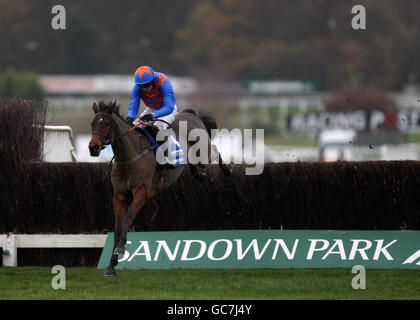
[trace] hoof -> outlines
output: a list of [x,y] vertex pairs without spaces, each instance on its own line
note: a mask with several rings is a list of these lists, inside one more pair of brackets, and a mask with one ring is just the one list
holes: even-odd
[[116,247],[113,253],[113,255],[124,255],[125,253],[125,248],[121,247],[117,247],[117,249]]
[[117,275],[116,274],[116,273],[114,269],[106,269],[104,273],[104,277],[113,276]]

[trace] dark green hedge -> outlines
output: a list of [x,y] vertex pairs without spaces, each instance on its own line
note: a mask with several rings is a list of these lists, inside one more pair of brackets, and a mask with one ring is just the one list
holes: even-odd
[[[420,163],[416,161],[385,161],[379,162],[295,163],[266,164],[264,171],[260,176],[245,176],[243,166],[236,166],[231,178],[223,177],[217,165],[207,169],[211,178],[204,182],[194,181],[188,169],[175,184],[148,202],[133,224],[132,231],[243,229],[359,229],[367,230],[382,229],[420,229],[420,198],[417,193],[420,189]],[[112,191],[107,164],[71,163],[27,163],[18,180],[1,181],[17,188],[4,188],[0,203],[0,232],[33,233],[102,233],[113,230]]]

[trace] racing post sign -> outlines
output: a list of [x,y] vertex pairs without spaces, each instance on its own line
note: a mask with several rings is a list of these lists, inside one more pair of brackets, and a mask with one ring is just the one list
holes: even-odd
[[[119,263],[115,269],[133,269],[222,268],[228,269],[251,268],[350,268],[355,265],[362,265],[366,268],[377,269],[415,269],[420,270],[420,231],[373,231],[311,230],[228,230],[222,231],[138,232],[128,233],[125,255],[119,255]],[[107,267],[113,250],[114,234],[109,233],[97,268],[103,269]]]

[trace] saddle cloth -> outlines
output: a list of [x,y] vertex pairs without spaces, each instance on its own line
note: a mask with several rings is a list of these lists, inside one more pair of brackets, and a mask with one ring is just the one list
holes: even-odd
[[165,165],[171,168],[175,168],[181,165],[186,164],[184,150],[182,146],[178,140],[175,135],[169,133],[167,143],[165,148],[158,143],[154,135],[150,133],[147,129],[139,127],[136,129],[145,134],[148,138],[152,147],[155,152],[157,161],[161,165]]

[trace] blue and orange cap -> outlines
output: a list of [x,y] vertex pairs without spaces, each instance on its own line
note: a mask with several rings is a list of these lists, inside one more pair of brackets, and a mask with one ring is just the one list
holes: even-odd
[[141,66],[143,67],[139,67],[135,72],[135,76],[134,78],[135,84],[140,85],[145,84],[151,82],[154,78],[154,71],[151,67],[147,66]]

